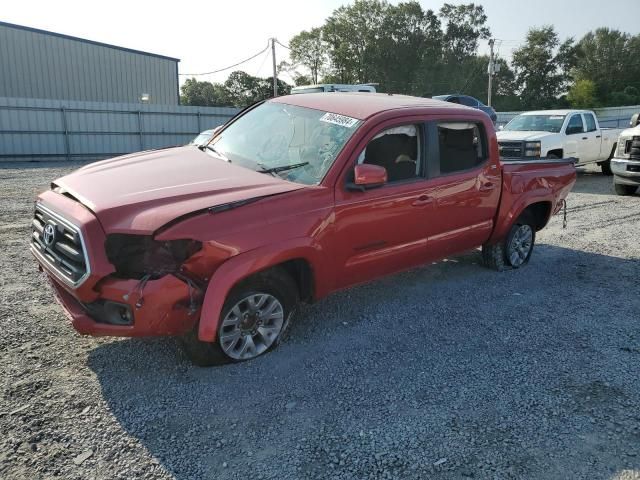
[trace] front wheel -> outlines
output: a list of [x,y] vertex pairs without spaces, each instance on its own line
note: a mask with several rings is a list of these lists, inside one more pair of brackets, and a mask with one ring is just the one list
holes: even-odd
[[215,342],[202,342],[197,337],[197,328],[183,338],[183,346],[188,356],[194,364],[201,366],[210,366],[253,359],[269,351],[278,344],[286,330],[297,303],[298,297],[296,284],[284,270],[276,268],[255,275],[243,281],[232,289],[223,307]]
[[601,170],[604,175],[609,176],[613,175],[613,173],[611,167],[611,161],[610,159],[600,163]]
[[535,225],[525,217],[519,219],[514,223],[505,239],[493,245],[484,245],[482,248],[482,255],[484,264],[488,267],[498,271],[502,271],[507,267],[518,268],[526,264],[529,260],[532,254],[535,241]]

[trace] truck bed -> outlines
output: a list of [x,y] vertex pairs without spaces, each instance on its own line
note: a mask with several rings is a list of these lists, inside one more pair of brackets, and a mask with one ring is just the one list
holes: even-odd
[[562,206],[564,200],[572,188],[576,179],[575,158],[564,158],[562,159],[537,159],[533,160],[517,159],[501,160],[502,176],[502,190],[500,203],[496,218],[494,231],[491,237],[492,241],[503,238],[517,216],[523,209],[525,205],[541,202],[548,203],[550,215],[557,213]]

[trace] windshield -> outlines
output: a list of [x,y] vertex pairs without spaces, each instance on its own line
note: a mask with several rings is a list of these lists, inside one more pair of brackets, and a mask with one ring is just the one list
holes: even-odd
[[266,102],[244,114],[226,128],[209,144],[209,148],[232,163],[258,171],[266,171],[290,181],[307,184],[318,184],[332,165],[342,148],[362,122],[353,118],[318,110],[278,103]]
[[504,128],[505,131],[543,131],[556,133],[560,132],[566,116],[564,115],[519,115],[511,120]]

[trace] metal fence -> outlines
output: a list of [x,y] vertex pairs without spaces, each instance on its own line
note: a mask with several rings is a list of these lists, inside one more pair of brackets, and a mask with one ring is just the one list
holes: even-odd
[[0,161],[77,160],[91,161],[132,152],[188,143],[197,133],[224,123],[236,113],[239,109],[224,107],[197,107],[46,100],[40,99],[0,98]]
[[[220,125],[237,113],[238,109],[227,107],[200,107],[47,100],[0,97],[0,161],[75,160],[90,161],[138,151],[188,143],[199,132]],[[633,113],[640,112],[640,105],[597,109],[596,113],[602,127],[626,128]],[[504,125],[512,118],[522,112],[498,112],[497,125]]]
[[[628,128],[631,116],[636,113],[640,113],[640,105],[634,106],[610,107],[606,108],[594,109],[600,125],[607,128]],[[513,118],[523,112],[497,112],[497,125],[502,126],[509,122]]]

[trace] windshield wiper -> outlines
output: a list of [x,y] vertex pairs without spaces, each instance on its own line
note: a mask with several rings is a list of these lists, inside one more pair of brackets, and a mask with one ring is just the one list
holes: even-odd
[[208,144],[204,145],[201,145],[197,147],[203,151],[207,149],[211,151],[215,154],[222,158],[225,162],[231,163],[231,160],[225,155],[221,152],[217,150],[212,146]]
[[290,170],[304,166],[309,164],[309,162],[303,162],[295,164],[277,166],[275,167],[265,168],[264,164],[258,163],[258,166],[262,168],[259,171],[262,173],[278,173]]

